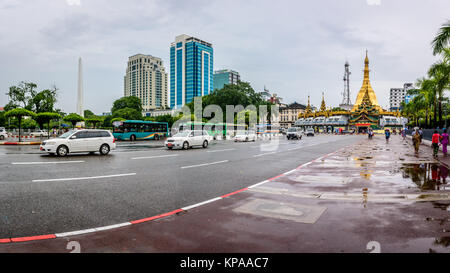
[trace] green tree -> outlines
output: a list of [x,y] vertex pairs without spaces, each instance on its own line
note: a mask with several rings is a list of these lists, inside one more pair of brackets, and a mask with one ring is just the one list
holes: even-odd
[[5,117],[13,117],[17,119],[18,120],[19,134],[19,142],[21,142],[21,132],[22,118],[25,117],[34,117],[35,115],[35,113],[29,110],[22,108],[17,108],[10,110],[5,113]]
[[435,90],[437,106],[437,110],[439,118],[438,126],[441,128],[443,127],[442,108],[442,104],[444,97],[444,91],[450,89],[450,49],[444,49],[444,55],[443,59],[433,64],[430,68],[427,75],[435,81]]
[[[226,106],[231,105],[235,106],[240,105],[246,107],[250,105],[254,105],[258,110],[260,105],[267,105],[268,114],[268,118],[270,119],[271,112],[271,108],[272,104],[270,102],[264,101],[259,93],[255,92],[249,83],[240,81],[236,84],[225,84],[223,88],[219,90],[215,90],[210,94],[202,97],[202,105],[203,109],[207,106],[212,104],[217,105],[222,109],[223,115],[222,119],[225,123],[226,119]],[[192,113],[194,110],[194,103],[193,101],[187,104]]]
[[74,129],[77,122],[81,122],[85,120],[83,117],[75,113],[71,113],[69,114],[63,118],[63,120],[71,123]]
[[117,111],[122,109],[129,108],[133,109],[139,112],[142,112],[142,107],[140,99],[134,96],[130,96],[126,97],[123,97],[115,101],[114,100],[113,106],[111,110],[112,114]]
[[6,112],[2,111],[0,113],[0,127],[6,127],[6,122],[5,113]]
[[46,89],[42,91],[37,93],[33,96],[31,97],[30,102],[31,107],[36,113],[47,112],[53,112],[54,110],[54,106],[57,101],[57,90],[59,90],[55,87],[52,89]]
[[9,89],[8,95],[10,99],[10,106],[16,106],[13,108],[21,107],[28,110],[31,110],[32,106],[32,98],[36,95],[36,91],[37,85],[34,83],[29,82],[25,82],[21,81],[17,86],[11,86]]
[[46,123],[48,132],[49,132],[48,137],[50,136],[50,121],[54,120],[61,119],[61,117],[58,113],[54,112],[41,112],[43,113],[38,113],[35,117],[36,122],[39,124],[40,129],[43,129],[43,124]]
[[92,116],[88,118],[87,117],[86,122],[92,124],[95,130],[97,124],[101,123],[102,121],[103,123],[103,118],[96,116]]
[[113,118],[117,118],[118,117],[123,118],[127,120],[141,120],[143,119],[142,112],[132,108],[124,108],[117,110],[112,113]]
[[55,86],[51,89],[46,89],[39,92],[36,90],[38,86],[34,83],[21,81],[17,86],[10,86],[8,94],[11,100],[5,107],[6,110],[9,110],[20,107],[37,113],[42,112],[53,112],[53,108],[57,100],[57,92],[58,90]]
[[84,118],[88,119],[92,117],[96,117],[96,116],[92,111],[87,109],[88,110],[84,110]]
[[447,49],[450,43],[450,20],[448,21],[442,25],[439,31],[435,37],[432,42],[433,54],[436,55],[443,52],[446,47]]

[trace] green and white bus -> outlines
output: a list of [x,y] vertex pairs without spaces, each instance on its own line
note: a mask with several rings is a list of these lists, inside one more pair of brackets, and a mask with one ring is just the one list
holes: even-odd
[[152,139],[157,140],[169,136],[169,127],[167,122],[155,122],[151,121],[131,120],[127,120],[125,121],[119,121],[113,122],[113,134],[116,139],[121,140],[132,140],[130,141],[139,140],[148,140]]
[[244,125],[228,123],[215,123],[195,122],[186,122],[179,125],[178,131],[181,132],[187,130],[203,130],[207,131],[209,135],[214,136],[214,140],[218,135],[223,136],[235,134],[238,131],[243,131],[247,130],[248,126]]

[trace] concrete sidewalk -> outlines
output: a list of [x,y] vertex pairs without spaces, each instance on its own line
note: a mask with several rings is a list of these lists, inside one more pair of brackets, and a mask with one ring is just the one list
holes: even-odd
[[13,239],[0,244],[0,252],[70,252],[68,245],[79,244],[81,252],[239,252],[369,252],[373,244],[378,245],[381,252],[450,252],[450,222],[448,216],[450,204],[450,189],[447,183],[448,169],[432,158],[430,153],[425,150],[416,156],[410,141],[403,142],[399,136],[393,136],[387,144],[383,136],[375,136],[373,140],[364,139],[359,143],[305,164],[291,171],[228,194],[157,216],[124,223],[115,228],[107,227],[54,236]]

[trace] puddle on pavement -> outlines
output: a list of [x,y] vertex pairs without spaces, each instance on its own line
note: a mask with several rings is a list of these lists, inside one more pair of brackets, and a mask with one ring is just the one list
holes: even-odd
[[448,169],[444,166],[440,164],[436,163],[416,163],[412,164],[405,164],[400,168],[403,173],[403,178],[410,178],[417,187],[423,191],[440,190],[450,190],[450,187],[448,183]]

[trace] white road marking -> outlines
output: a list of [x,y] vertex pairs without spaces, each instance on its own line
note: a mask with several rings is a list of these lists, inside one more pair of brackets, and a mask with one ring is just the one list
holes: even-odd
[[77,163],[82,163],[86,161],[53,161],[51,162],[13,162],[10,164],[15,165],[25,165],[42,164],[60,164]]
[[260,182],[256,184],[252,185],[248,187],[250,189],[256,187],[257,187],[268,182],[270,182],[270,180],[266,180],[261,182]]
[[55,236],[59,238],[60,237],[65,237],[78,235],[83,234],[90,233],[98,231],[102,231],[131,225],[131,223],[130,222],[126,222],[124,223],[116,224],[112,225],[95,228],[81,230],[69,232],[61,233],[56,233]]
[[254,155],[252,156],[254,157],[258,157],[266,155],[278,153],[276,152],[268,152],[270,153],[265,153]]
[[220,161],[208,163],[200,164],[196,165],[186,166],[181,167],[181,169],[191,168],[204,166],[216,164],[228,162],[230,160],[222,160],[224,161]]
[[210,153],[217,152],[228,151],[233,150],[237,150],[234,148],[230,148],[232,149],[228,149],[216,150],[206,151]]
[[46,179],[32,180],[32,182],[43,182],[62,181],[81,180],[97,179],[106,178],[129,176],[136,175],[136,173],[128,173],[126,174],[107,175],[101,176],[86,177],[70,178],[66,178],[50,179]]
[[139,159],[150,159],[155,158],[170,157],[178,156],[178,154],[174,154],[170,155],[161,155],[155,156],[139,157],[130,158],[134,160]]
[[222,199],[221,197],[215,197],[217,198],[210,199],[193,205],[181,208],[183,210],[189,210],[196,207],[206,204]]

